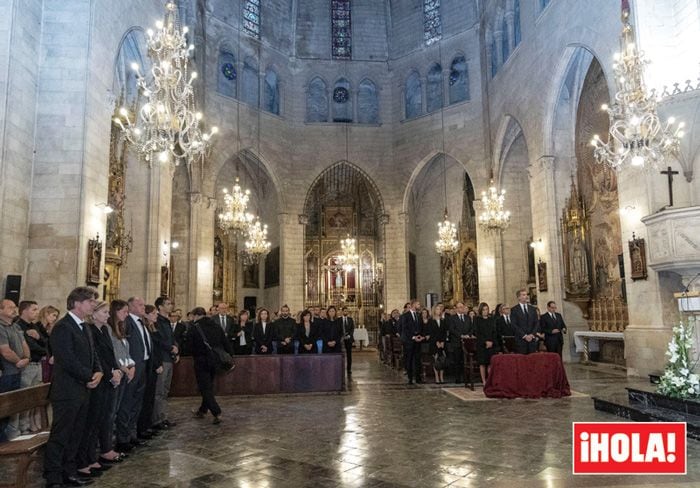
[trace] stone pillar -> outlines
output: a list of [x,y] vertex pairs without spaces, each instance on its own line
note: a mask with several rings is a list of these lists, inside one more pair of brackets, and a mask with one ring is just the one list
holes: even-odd
[[[547,291],[538,291],[538,306],[543,314],[546,310],[546,303],[551,300],[556,302],[559,310],[564,316],[564,320],[571,319],[567,324],[568,334],[564,336],[565,340],[563,351],[563,360],[568,361],[572,360],[571,347],[573,340],[573,333],[577,330],[585,330],[588,326],[576,326],[573,321],[574,317],[568,317],[564,310],[564,274],[562,244],[560,230],[559,210],[557,204],[560,199],[555,181],[555,156],[545,155],[531,162],[528,170],[530,177],[530,193],[538,205],[532,205],[532,218],[533,240],[538,243],[535,249],[535,260],[537,264],[540,260],[546,264],[547,278]],[[564,191],[568,191],[568,186],[564,186]],[[539,274],[535,282],[539,284]]]
[[164,166],[154,165],[149,172],[149,195],[147,211],[148,215],[148,226],[146,230],[146,255],[145,270],[146,278],[144,299],[151,304],[161,293],[161,267],[169,264],[171,239],[172,203],[172,184],[173,168],[169,165]]
[[304,271],[303,267],[304,261],[304,226],[298,214],[284,213],[278,214],[280,227],[280,300],[279,305],[287,304],[293,310],[300,310],[304,304]]
[[644,238],[647,242],[647,255],[655,243],[650,241],[647,227],[640,221],[639,216],[652,214],[653,193],[649,175],[634,168],[625,168],[618,175],[618,193],[620,209],[630,208],[635,210],[621,213],[620,223],[625,269],[629,318],[629,324],[625,331],[625,352],[628,375],[645,376],[651,372],[662,371],[666,362],[665,351],[671,336],[673,323],[664,324],[664,305],[677,306],[677,302],[670,304],[664,304],[661,297],[662,289],[658,273],[649,268],[647,280],[631,281],[631,265],[628,242],[632,237],[633,231],[638,238]]
[[409,300],[409,270],[406,232],[409,221],[408,213],[401,212],[396,217],[391,216],[387,219],[384,227],[386,260],[385,265],[385,307],[389,312],[394,308],[401,310],[405,302]]
[[215,199],[207,197],[200,193],[190,193],[190,223],[188,248],[189,254],[189,270],[187,283],[188,295],[188,303],[189,307],[200,306],[207,308],[213,303],[213,268],[215,212],[216,204]]
[[514,19],[514,11],[510,11],[505,14],[505,18],[506,24],[508,30],[509,48],[509,53],[512,53],[516,46],[515,45]]
[[490,233],[485,231],[478,223],[479,216],[483,210],[481,201],[475,201],[474,206],[477,220],[476,231],[478,262],[479,290],[479,300],[490,304],[492,308],[498,303],[505,301],[509,302],[508,298],[504,296],[504,274],[502,254],[502,238],[500,233]]

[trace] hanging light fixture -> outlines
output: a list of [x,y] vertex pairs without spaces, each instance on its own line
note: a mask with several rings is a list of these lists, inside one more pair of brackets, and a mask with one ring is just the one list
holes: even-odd
[[645,62],[643,53],[636,48],[633,29],[629,21],[630,9],[628,0],[622,0],[621,16],[623,27],[620,38],[621,52],[616,54],[613,69],[618,90],[615,96],[615,102],[610,106],[604,104],[601,108],[608,113],[610,122],[608,142],[603,142],[599,135],[594,135],[591,144],[595,149],[594,155],[597,162],[618,170],[626,167],[655,168],[669,157],[678,153],[680,139],[683,135],[684,122],[675,124],[675,119],[671,116],[664,125],[658,116],[656,96],[647,93],[643,78]]
[[357,242],[355,238],[351,238],[348,234],[348,237],[340,240],[341,248],[341,254],[338,258],[338,261],[345,271],[350,271],[357,266],[359,258],[357,251]]
[[137,84],[146,101],[141,107],[137,114],[132,114],[124,107],[120,108],[119,115],[113,120],[123,131],[127,139],[145,161],[151,166],[156,159],[158,163],[178,165],[180,160],[185,160],[188,165],[204,156],[212,136],[219,131],[214,126],[208,134],[199,127],[203,115],[195,110],[193,84],[197,77],[197,73],[188,71],[189,58],[194,49],[194,45],[188,46],[186,36],[189,28],[180,24],[176,2],[168,0],[165,5],[165,20],[156,22],[156,30],[147,30],[148,57],[152,60],[149,78],[141,73],[141,67],[135,62],[131,67],[137,74]]
[[[453,223],[449,220],[447,204],[447,183],[446,166],[445,145],[444,122],[444,94],[441,102],[441,124],[442,146],[443,178],[444,216],[443,221],[437,224],[438,230],[438,239],[435,243],[436,252],[443,256],[449,256],[458,250],[459,244],[457,237],[457,225]],[[441,47],[441,43],[438,44],[440,66],[442,66]]]
[[261,224],[259,217],[248,227],[248,237],[245,242],[245,252],[249,259],[254,262],[258,262],[263,257],[268,254],[271,248],[271,243],[267,240],[268,226]]
[[250,189],[242,190],[238,176],[230,193],[225,187],[222,191],[223,193],[223,207],[218,216],[218,223],[220,228],[226,233],[232,232],[236,235],[242,235],[248,232],[250,224],[252,223],[254,218],[252,214],[248,213],[247,209],[250,196]]
[[482,196],[481,201],[482,207],[482,211],[479,217],[479,223],[483,230],[487,232],[501,232],[509,226],[510,222],[510,212],[504,209],[506,189],[502,189],[498,191],[495,185],[492,177],[489,184],[488,192],[482,190]]

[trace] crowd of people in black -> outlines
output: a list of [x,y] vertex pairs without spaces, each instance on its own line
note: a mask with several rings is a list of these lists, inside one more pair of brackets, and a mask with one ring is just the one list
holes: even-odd
[[[545,314],[529,303],[528,290],[522,289],[517,292],[517,304],[511,307],[506,304],[498,304],[492,312],[487,303],[481,303],[475,308],[467,308],[463,302],[458,302],[453,306],[435,305],[432,310],[422,308],[418,299],[406,303],[402,314],[395,308],[390,314],[383,317],[380,325],[381,349],[384,362],[389,364],[392,351],[392,338],[399,338],[402,344],[404,365],[409,384],[423,382],[422,367],[422,358],[429,357],[432,364],[436,384],[445,384],[445,370],[450,370],[456,383],[463,383],[464,361],[463,339],[475,339],[476,359],[480,367],[481,379],[485,385],[489,373],[490,361],[493,355],[505,352],[528,354],[542,350],[562,354],[566,325],[554,301],[548,302]],[[512,338],[509,352],[507,338]]]

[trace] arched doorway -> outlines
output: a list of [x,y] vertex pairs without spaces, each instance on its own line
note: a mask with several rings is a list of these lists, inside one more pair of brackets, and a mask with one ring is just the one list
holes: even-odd
[[[340,161],[324,171],[312,185],[307,195],[304,214],[308,220],[305,231],[304,266],[304,301],[305,307],[334,305],[338,307],[347,306],[359,322],[371,330],[376,329],[381,311],[384,307],[384,272],[385,256],[384,215],[383,204],[378,189],[366,174],[347,161]],[[358,258],[354,266],[343,266],[339,258],[342,253],[340,240],[349,237],[355,239]]]

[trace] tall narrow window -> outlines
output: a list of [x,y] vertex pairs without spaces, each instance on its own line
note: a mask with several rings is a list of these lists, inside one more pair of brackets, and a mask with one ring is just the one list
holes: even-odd
[[414,71],[409,76],[406,81],[405,88],[405,115],[406,119],[412,119],[422,114],[422,90],[421,81],[418,73]]
[[502,36],[501,44],[502,48],[502,60],[504,64],[508,58],[510,53],[510,47],[509,32],[507,23],[504,17],[501,24]]
[[280,103],[279,90],[278,77],[276,72],[270,68],[268,68],[265,75],[264,82],[264,103],[263,107],[266,111],[279,116],[280,110]]
[[375,85],[371,80],[365,79],[360,83],[358,93],[358,122],[368,124],[375,124],[379,123],[379,105],[377,89]]
[[426,45],[430,45],[442,38],[442,30],[440,10],[440,0],[423,0],[424,28],[424,37]]
[[350,0],[332,0],[332,56],[336,59],[352,59],[352,40],[351,17],[351,4]]
[[242,101],[257,108],[259,105],[259,91],[258,62],[253,58],[249,57],[245,59],[243,68],[242,87],[241,97]]
[[260,0],[246,0],[244,5],[243,16],[243,27],[245,32],[249,35],[257,39],[260,39],[260,22],[261,18],[260,13]]
[[498,47],[495,38],[491,40],[490,50],[491,72],[491,77],[495,76],[498,70],[498,58],[497,51]]
[[452,62],[449,77],[449,101],[451,104],[469,100],[469,80],[467,64],[464,56],[457,56]]
[[429,113],[441,109],[443,105],[443,84],[442,69],[441,65],[436,63],[432,65],[427,74],[427,112]]
[[315,77],[309,84],[307,91],[307,122],[328,122],[328,106],[329,104],[326,84],[321,78]]
[[521,30],[520,7],[520,0],[514,0],[514,14],[513,23],[514,27],[513,28],[514,46],[518,46],[521,40]]

